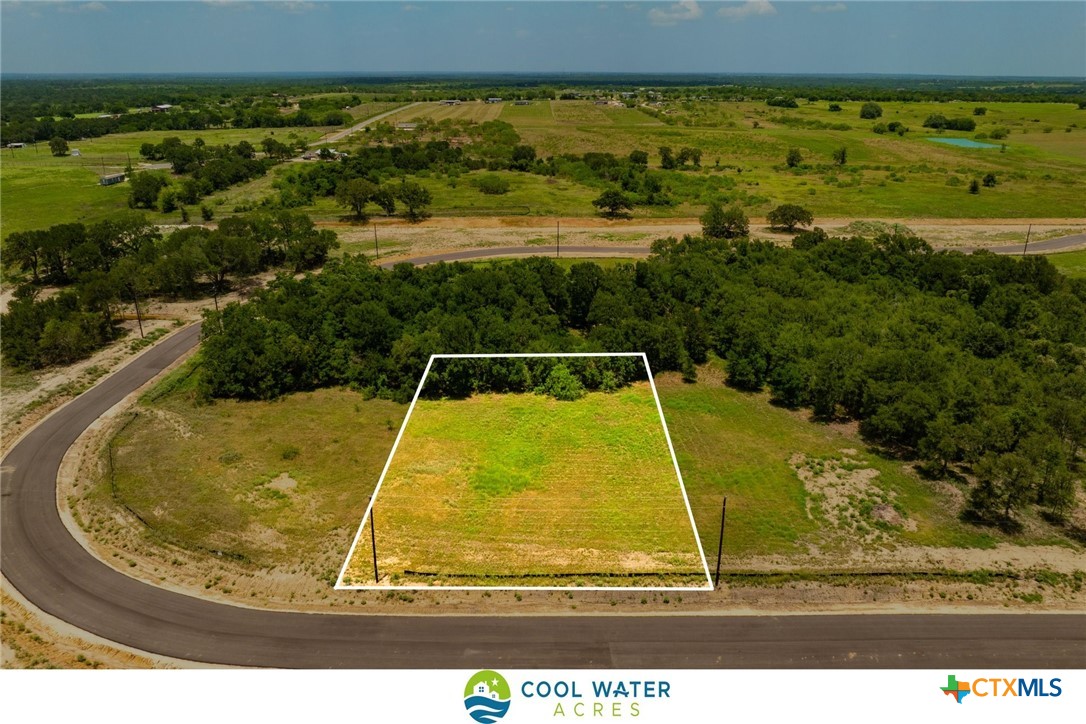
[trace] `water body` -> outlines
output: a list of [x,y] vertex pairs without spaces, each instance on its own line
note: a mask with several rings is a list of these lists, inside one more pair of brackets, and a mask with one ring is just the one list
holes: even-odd
[[930,137],[925,140],[966,148],[998,148],[1001,146],[992,144],[975,141],[971,139],[959,138],[942,138]]

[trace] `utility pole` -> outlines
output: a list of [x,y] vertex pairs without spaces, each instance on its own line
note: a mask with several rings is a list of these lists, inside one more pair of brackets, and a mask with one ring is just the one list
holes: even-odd
[[726,503],[727,499],[725,495],[723,500],[720,532],[718,548],[718,558],[716,568],[714,583],[714,589],[719,586],[720,567],[721,567],[723,541],[726,513]]
[[375,510],[371,499],[370,519],[371,537],[371,546],[373,554],[373,560],[375,583],[379,583],[378,569],[375,537],[374,516]]
[[560,258],[560,221],[556,220],[556,258]]
[[375,246],[375,256],[379,261],[379,252],[378,239],[376,225],[374,222],[373,226],[373,230]]
[[1026,254],[1028,249],[1028,245],[1031,232],[1032,225],[1030,224],[1027,229],[1027,234],[1023,251],[1023,258]]

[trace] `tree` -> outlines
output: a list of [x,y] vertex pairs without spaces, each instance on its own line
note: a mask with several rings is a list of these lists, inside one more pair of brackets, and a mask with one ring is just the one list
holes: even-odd
[[53,156],[59,157],[68,155],[69,151],[69,145],[67,141],[60,137],[54,137],[49,142],[49,147]]
[[802,162],[802,155],[800,149],[792,146],[788,151],[786,158],[786,163],[787,167],[792,168],[799,166]]
[[670,147],[659,147],[658,151],[661,158],[661,168],[666,169],[673,169],[677,167],[677,163]]
[[255,271],[259,265],[260,251],[259,241],[252,237],[230,236],[218,230],[202,237],[201,248],[208,263],[202,272],[212,286],[215,308],[218,312],[218,298],[225,289],[226,281],[230,275],[245,274]]
[[644,167],[647,167],[649,159],[648,153],[641,150],[635,150],[630,152],[628,159],[632,164]]
[[629,198],[618,189],[607,189],[600,196],[593,200],[592,204],[600,211],[601,215],[610,218],[627,215],[623,212],[632,208],[632,204]]
[[975,107],[973,110],[973,115],[978,116],[982,116],[986,115],[987,111],[987,107]]
[[980,189],[980,185],[977,179],[972,179],[969,186],[969,193],[974,195],[979,194]]
[[833,152],[833,159],[836,164],[840,166],[844,166],[847,162],[847,147],[840,147]]
[[397,199],[406,207],[404,215],[409,221],[416,222],[426,218],[429,214],[426,209],[432,202],[432,195],[427,189],[414,182],[403,181],[397,189]]
[[131,177],[130,184],[129,207],[154,209],[158,201],[160,191],[167,185],[167,181],[158,174],[146,172],[138,172]]
[[390,216],[394,214],[396,209],[396,194],[395,190],[387,185],[383,185],[378,188],[373,195],[371,200],[383,211],[386,216]]
[[378,188],[371,182],[361,177],[349,180],[341,181],[337,187],[335,196],[337,203],[352,210],[356,220],[363,223],[369,219],[365,211],[366,204],[371,201]]
[[827,109],[831,112],[841,112],[842,108],[840,104],[836,103],[830,103]]
[[747,236],[749,232],[749,220],[743,211],[737,205],[725,210],[719,202],[713,201],[709,205],[706,211],[700,218],[704,237],[712,239],[719,239],[724,238],[729,239]]
[[214,217],[214,211],[210,206],[206,205],[201,205],[201,216],[203,221],[207,222],[211,221]]
[[8,236],[4,243],[4,262],[7,267],[17,263],[23,270],[31,271],[34,285],[40,283],[39,268],[41,264],[43,251],[42,247],[44,231],[30,231],[14,232]]
[[998,182],[996,177],[994,173],[990,172],[983,177],[982,183],[986,187],[991,188],[996,186]]
[[181,223],[185,224],[189,223],[190,219],[190,215],[188,209],[184,206],[180,206]]
[[862,105],[860,112],[860,118],[865,119],[877,119],[883,115],[883,110],[879,104],[872,102],[867,102]]
[[791,232],[795,230],[796,226],[810,226],[813,222],[813,216],[810,211],[798,205],[792,204],[783,204],[768,212],[767,218],[772,226],[778,228],[783,228],[787,231]]
[[988,452],[975,467],[977,482],[970,495],[970,505],[976,513],[985,518],[999,517],[1006,521],[1011,519],[1013,513],[1026,505],[1033,493],[1036,475],[1034,464],[1022,454],[1015,452],[999,454]]

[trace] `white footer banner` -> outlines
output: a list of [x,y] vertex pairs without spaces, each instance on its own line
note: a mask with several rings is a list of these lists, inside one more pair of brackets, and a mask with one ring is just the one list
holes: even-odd
[[497,668],[493,670],[371,670],[292,671],[272,670],[78,671],[0,671],[0,706],[8,722],[37,721],[46,712],[66,710],[82,723],[145,721],[167,724],[198,721],[277,722],[379,722],[489,724],[640,722],[659,724],[674,722],[789,721],[876,722],[973,722],[1078,721],[1086,710],[1086,674],[1077,670],[523,670]]

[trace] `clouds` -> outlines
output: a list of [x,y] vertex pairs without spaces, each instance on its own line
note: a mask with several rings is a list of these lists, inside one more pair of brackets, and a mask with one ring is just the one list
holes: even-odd
[[674,25],[681,21],[687,21],[699,19],[703,16],[703,11],[696,0],[683,0],[666,7],[653,7],[648,14],[649,19],[654,25],[667,26]]
[[819,14],[830,13],[835,13],[847,11],[847,5],[842,2],[836,2],[831,4],[812,4],[810,8],[810,12]]
[[764,15],[775,15],[777,11],[769,0],[749,0],[739,5],[729,5],[722,7],[717,11],[717,15],[735,21],[739,21],[751,16]]

